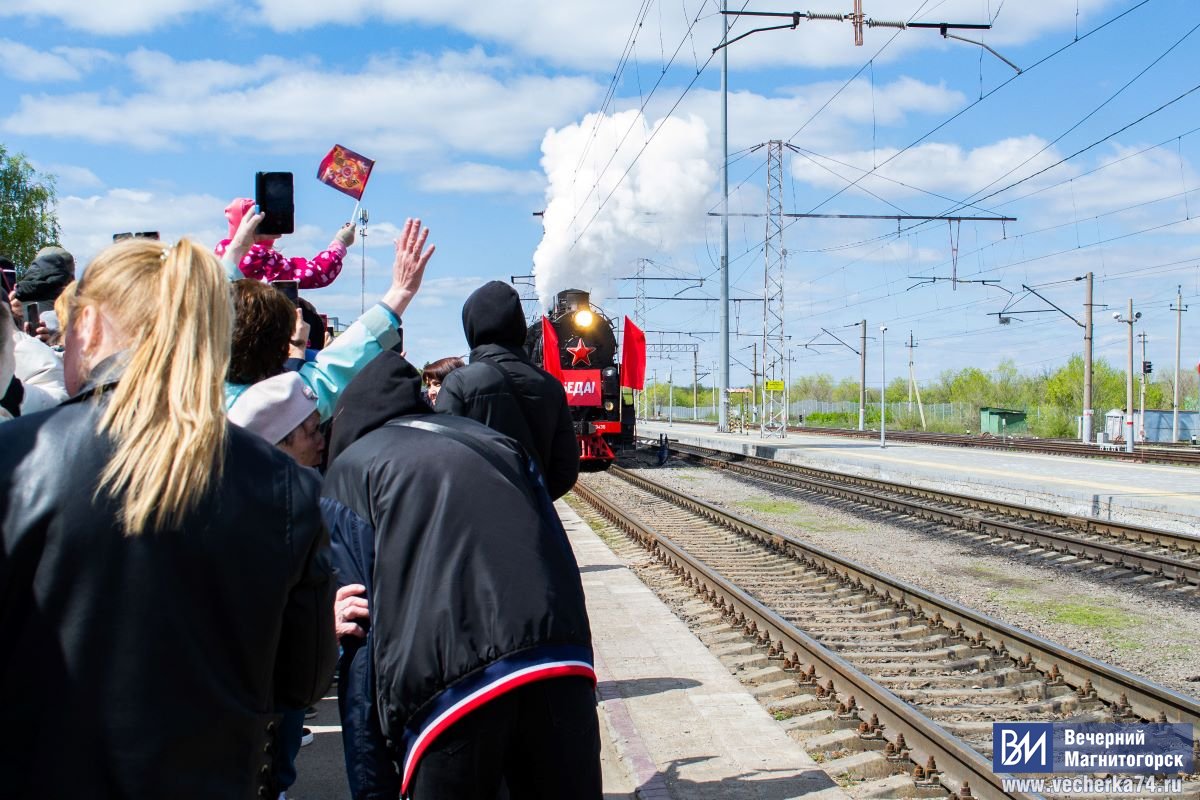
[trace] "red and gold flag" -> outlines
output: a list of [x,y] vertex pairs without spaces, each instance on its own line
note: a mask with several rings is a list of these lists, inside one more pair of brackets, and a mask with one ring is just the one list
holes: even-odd
[[340,145],[335,145],[320,163],[317,176],[320,181],[360,201],[375,162]]

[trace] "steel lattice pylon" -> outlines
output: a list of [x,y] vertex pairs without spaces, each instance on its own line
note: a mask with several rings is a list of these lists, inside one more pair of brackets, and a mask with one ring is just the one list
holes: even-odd
[[767,146],[767,207],[765,243],[763,353],[762,359],[763,389],[763,412],[761,416],[761,437],[786,437],[788,411],[786,402],[784,316],[784,288],[786,253],[783,240],[783,143],[779,140],[771,140]]

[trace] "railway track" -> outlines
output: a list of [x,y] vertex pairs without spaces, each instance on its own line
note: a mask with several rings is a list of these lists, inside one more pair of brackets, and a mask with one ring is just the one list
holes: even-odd
[[1200,722],[1200,702],[1006,624],[615,466],[608,474],[585,476],[574,490],[600,514],[639,543],[724,619],[728,633],[716,635],[727,654],[743,647],[740,663],[751,668],[750,680],[775,711],[797,715],[783,724],[814,732],[805,746],[820,753],[833,749],[834,769],[892,781],[897,795],[1001,798],[1032,796],[1005,792],[990,763],[992,722],[1051,720]]
[[[1138,445],[1132,454],[1123,450],[1105,449],[1070,440],[1017,437],[994,437],[969,434],[946,434],[915,431],[889,431],[885,434],[890,441],[965,447],[980,447],[988,449],[1096,458],[1134,462],[1180,465],[1200,465],[1200,449],[1187,444],[1164,444],[1152,446]],[[788,433],[834,436],[850,438],[879,439],[879,431],[805,426],[788,426]],[[677,420],[672,424],[714,427],[714,423]]]
[[1060,554],[1060,565],[1079,566],[1089,563],[1116,579],[1129,579],[1161,592],[1196,593],[1200,588],[1200,537],[1072,515],[1005,502],[859,476],[673,442],[670,449],[679,455],[774,486],[783,486],[808,491],[941,524],[981,542],[1023,545],[1025,554]]

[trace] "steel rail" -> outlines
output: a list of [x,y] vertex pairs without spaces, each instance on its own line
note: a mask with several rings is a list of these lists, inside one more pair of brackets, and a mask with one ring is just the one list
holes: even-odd
[[630,483],[751,539],[790,553],[807,566],[838,576],[890,601],[900,603],[922,618],[930,618],[964,637],[988,647],[998,655],[1011,655],[1026,668],[1035,668],[1048,675],[1060,675],[1064,682],[1082,692],[1094,691],[1097,697],[1146,720],[1164,719],[1169,722],[1200,724],[1200,701],[1175,692],[1169,689],[1020,629],[825,550],[644,478],[615,465],[609,471]]
[[[1098,447],[1070,441],[1011,437],[988,438],[973,434],[946,434],[917,431],[888,430],[888,439],[900,442],[966,447],[977,447],[997,450],[1097,458],[1137,463],[1150,463],[1183,466],[1200,465],[1200,451],[1185,443],[1166,443],[1153,447],[1141,445],[1132,454],[1119,450],[1103,450]],[[789,425],[787,431],[801,434],[837,436],[849,438],[878,438],[878,431]],[[674,424],[680,424],[712,427],[711,423],[689,420],[675,419]]]
[[832,681],[835,696],[853,696],[858,707],[876,715],[885,729],[903,733],[912,758],[920,764],[933,756],[942,774],[942,783],[957,792],[969,784],[971,796],[993,800],[1012,798],[1033,800],[1041,795],[1005,793],[1000,782],[1004,776],[993,773],[990,762],[878,683],[743,590],[725,579],[666,536],[656,531],[648,524],[626,513],[583,484],[578,482],[573,490],[614,525],[648,544],[660,559],[678,573],[687,573],[689,583],[698,584],[699,591],[711,600],[719,600],[722,607],[747,619],[748,632],[777,643],[795,656],[794,663],[815,666],[820,677]]
[[[740,473],[761,480],[810,490],[1005,539],[1033,543],[1064,554],[1096,560],[1122,568],[1135,567],[1145,572],[1200,587],[1200,538],[1156,529],[1104,521],[944,491],[901,484],[695,446],[672,443],[672,448],[723,469]],[[1165,548],[1190,556],[1193,560],[1142,552],[1115,544],[1078,538],[1067,533],[1040,530],[1014,521],[990,519],[973,515],[969,511],[983,511],[1015,519],[1047,523],[1081,534],[1095,534],[1134,543]],[[939,503],[948,503],[961,509],[949,509],[893,497],[887,493],[904,495]]]

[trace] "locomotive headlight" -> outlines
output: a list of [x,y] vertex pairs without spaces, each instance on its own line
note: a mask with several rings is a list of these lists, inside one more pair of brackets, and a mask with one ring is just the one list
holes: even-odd
[[589,309],[580,309],[575,314],[573,318],[574,324],[580,328],[589,328],[594,324],[595,318],[594,314]]
[[613,401],[609,400],[604,402],[604,409],[609,412],[613,411],[615,407]]

